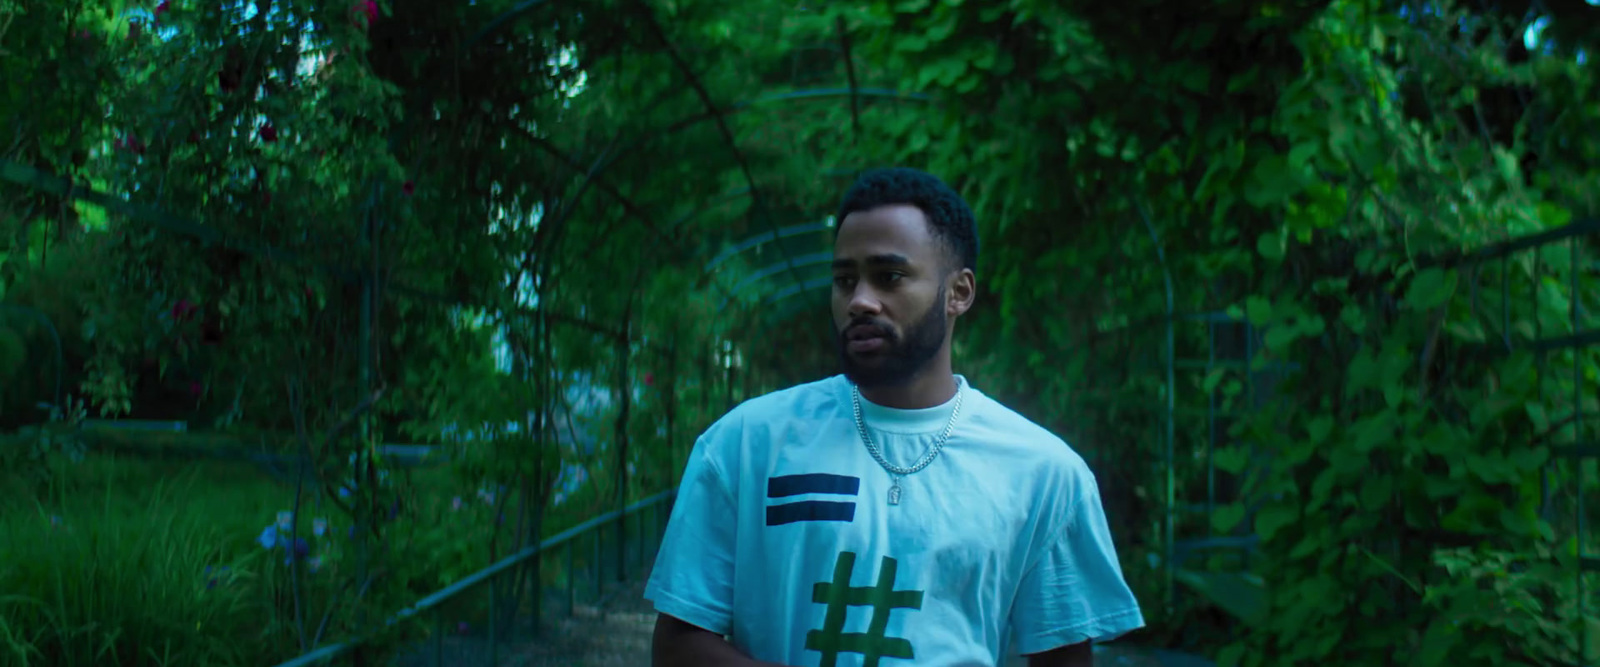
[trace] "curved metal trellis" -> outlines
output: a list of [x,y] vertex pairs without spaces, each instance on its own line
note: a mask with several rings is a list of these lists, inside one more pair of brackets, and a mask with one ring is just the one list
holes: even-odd
[[1175,357],[1175,297],[1170,269],[1159,233],[1142,202],[1130,193],[1129,200],[1142,221],[1153,243],[1163,278],[1165,293],[1165,427],[1163,431],[1165,471],[1163,524],[1164,528],[1164,567],[1169,606],[1173,599],[1174,565],[1174,526],[1176,514],[1175,472],[1176,404]]
[[10,310],[32,316],[42,324],[50,335],[54,346],[55,356],[55,378],[53,400],[51,407],[52,413],[66,409],[63,399],[64,351],[59,332],[48,316],[43,312],[35,308],[20,305],[0,303],[0,310]]
[[[635,202],[603,178],[607,168],[657,139],[709,120],[717,123],[749,186],[748,196],[761,208],[771,241],[782,238],[794,228],[780,228],[762,203],[753,173],[729,129],[726,117],[764,104],[782,101],[821,100],[846,96],[851,100],[853,123],[859,128],[859,105],[862,98],[875,97],[924,102],[927,97],[889,90],[857,88],[852,66],[849,89],[820,89],[771,95],[719,108],[663,32],[652,13],[650,22],[705,106],[707,111],[681,120],[660,131],[648,135],[585,166],[551,142],[530,132],[520,133],[529,145],[550,155],[584,179],[563,215],[570,214],[591,184],[609,196],[681,257],[694,256],[676,233],[677,224],[663,228]],[[309,268],[329,275],[338,280],[363,286],[362,339],[371,338],[375,272],[370,266],[357,268],[333,265],[253,239],[190,221],[46,174],[20,164],[0,160],[0,179],[94,204],[123,217],[203,241],[216,243],[265,259]],[[607,327],[579,316],[555,313],[547,305],[481,304],[469,297],[447,295],[397,283],[385,285],[384,290],[400,295],[493,310],[529,313],[576,325],[627,345],[633,338],[632,332]],[[768,298],[769,304],[812,288],[813,281],[803,280],[786,248],[779,248],[785,256],[784,265],[762,269],[763,275],[743,281],[741,288],[787,270],[795,280],[790,291]],[[482,43],[483,39],[532,10],[549,3],[542,0],[529,0],[490,22],[462,46],[458,53]],[[457,592],[490,579],[520,563],[505,561],[452,589]],[[702,278],[727,291],[715,274],[716,266],[732,255],[720,254],[702,269]],[[294,663],[312,664],[350,647],[315,649]],[[426,599],[412,609],[419,610],[441,603],[453,593],[447,590]],[[634,507],[600,519],[618,521],[643,507]],[[379,226],[370,209],[362,227],[369,232]],[[530,557],[551,541],[526,548],[520,556]],[[735,252],[761,245],[745,240]],[[810,232],[829,228],[825,225],[810,225]],[[363,370],[371,365],[363,360]]]

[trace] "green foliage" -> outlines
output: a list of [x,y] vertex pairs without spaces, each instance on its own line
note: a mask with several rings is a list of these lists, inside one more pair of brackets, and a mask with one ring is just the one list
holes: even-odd
[[[0,584],[6,591],[0,631],[8,640],[0,651],[0,664],[98,665],[105,664],[227,665],[259,664],[262,656],[285,656],[285,628],[262,613],[282,598],[281,562],[251,542],[283,495],[276,486],[224,466],[174,470],[95,456],[79,465],[57,455],[50,461],[55,473],[41,503],[30,505],[25,496],[8,498],[0,512],[4,519],[0,550],[8,554],[0,568]],[[312,589],[311,595],[324,598],[330,591]]]
[[[1488,14],[1442,4],[1395,6],[1334,2],[1301,7],[1218,2],[1181,9],[1150,4],[882,3],[823,11],[812,30],[843,18],[862,39],[856,56],[890,70],[866,81],[930,93],[942,108],[924,113],[865,113],[863,138],[838,152],[855,162],[907,162],[952,177],[974,202],[983,226],[987,309],[976,312],[958,354],[984,386],[1069,438],[1095,463],[1124,548],[1154,552],[1155,569],[1131,559],[1130,580],[1159,577],[1166,552],[1165,525],[1125,520],[1174,512],[1176,538],[1255,533],[1262,542],[1249,567],[1264,583],[1270,614],[1243,612],[1248,593],[1211,586],[1232,572],[1180,571],[1178,580],[1254,620],[1220,656],[1228,664],[1538,664],[1579,661],[1575,612],[1581,593],[1574,564],[1504,575],[1520,583],[1481,594],[1469,575],[1438,560],[1466,546],[1527,560],[1596,546],[1571,541],[1576,509],[1567,501],[1541,508],[1540,480],[1554,444],[1585,441],[1571,415],[1593,410],[1593,353],[1505,354],[1493,347],[1591,328],[1592,318],[1569,322],[1574,299],[1592,300],[1592,279],[1574,274],[1590,253],[1558,245],[1495,262],[1440,267],[1427,261],[1595,214],[1592,189],[1559,184],[1552,174],[1586,173],[1592,166],[1544,150],[1594,109],[1566,91],[1593,89],[1592,75],[1575,70],[1573,33],[1539,54],[1522,48],[1523,8]],[[1167,300],[1180,314],[1226,310],[1251,326],[1174,324],[1176,357],[1201,360],[1201,370],[1177,369],[1175,387],[1161,381]],[[1540,587],[1541,612],[1489,622],[1495,610]],[[1167,592],[1140,590],[1178,642],[1190,620],[1167,615]],[[1165,456],[1168,392],[1175,392],[1173,470],[1148,464]],[[1558,501],[1576,490],[1575,466],[1561,466],[1548,480]],[[1210,494],[1223,504],[1192,519],[1187,510]],[[814,133],[842,139],[843,111]],[[1422,632],[1441,617],[1473,630]]]
[[[312,458],[314,469],[257,515],[296,501],[357,532],[318,604],[375,619],[541,536],[672,485],[691,437],[737,400],[832,371],[826,300],[815,289],[778,301],[775,290],[826,272],[782,263],[826,248],[826,234],[783,238],[704,269],[728,244],[827,215],[852,170],[886,163],[923,167],[948,178],[974,203],[984,239],[980,307],[960,324],[958,366],[984,388],[1067,438],[1090,459],[1152,627],[1143,638],[1216,653],[1228,664],[1538,664],[1576,661],[1584,632],[1575,557],[1600,545],[1574,540],[1576,465],[1552,465],[1558,446],[1593,441],[1600,371],[1590,350],[1503,351],[1595,326],[1587,240],[1474,263],[1434,261],[1595,215],[1595,76],[1575,56],[1593,47],[1594,8],[1435,3],[876,2],[832,4],[673,2],[385,2],[374,20],[342,0],[163,5],[87,0],[51,5],[0,1],[0,51],[35,56],[0,59],[0,113],[14,131],[0,157],[162,215],[82,204],[68,192],[0,184],[0,296],[44,313],[61,333],[67,390],[99,416],[184,420]],[[0,427],[22,426],[54,380],[39,319],[0,309]],[[310,626],[281,595],[310,580],[301,573],[260,590],[273,642],[286,655]],[[413,475],[373,455],[375,443],[398,440],[448,444],[451,466]],[[1178,564],[1171,539],[1215,535],[1259,537],[1254,555],[1208,554]],[[30,488],[59,481],[11,454],[0,471]],[[594,481],[549,511],[561,473],[576,465]],[[73,627],[34,624],[28,641],[62,643]],[[1544,47],[1525,47],[1526,20],[1544,13]]]

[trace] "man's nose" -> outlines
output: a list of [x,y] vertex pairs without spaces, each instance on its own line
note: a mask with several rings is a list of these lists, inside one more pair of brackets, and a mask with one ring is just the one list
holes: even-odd
[[881,302],[865,282],[857,284],[851,296],[848,312],[853,317],[875,315],[881,312]]

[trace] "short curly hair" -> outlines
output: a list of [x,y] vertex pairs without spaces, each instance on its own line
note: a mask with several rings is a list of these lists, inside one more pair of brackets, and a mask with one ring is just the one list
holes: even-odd
[[932,235],[944,243],[961,267],[976,272],[979,246],[974,215],[966,201],[944,182],[929,173],[909,168],[898,167],[867,170],[861,173],[844,196],[836,214],[835,238],[845,217],[850,214],[889,205],[912,205],[921,210],[927,219]]

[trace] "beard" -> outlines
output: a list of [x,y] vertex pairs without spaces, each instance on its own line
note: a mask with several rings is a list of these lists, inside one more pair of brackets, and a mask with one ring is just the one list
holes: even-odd
[[883,332],[885,344],[880,350],[853,356],[848,350],[848,343],[843,330],[835,330],[835,341],[843,374],[856,385],[867,389],[905,385],[927,366],[944,344],[947,320],[943,305],[945,301],[945,289],[941,287],[937,298],[924,315],[906,329],[903,336],[879,322],[868,320],[851,320],[844,329],[863,324],[873,326]]

